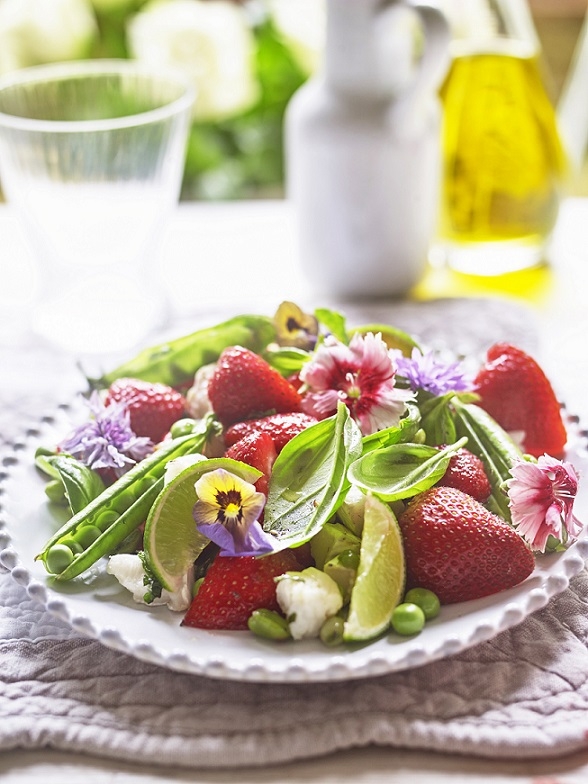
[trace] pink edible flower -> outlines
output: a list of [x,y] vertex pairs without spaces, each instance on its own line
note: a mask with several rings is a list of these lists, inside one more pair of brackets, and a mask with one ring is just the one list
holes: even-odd
[[578,477],[574,468],[570,463],[560,461],[546,454],[538,458],[536,463],[522,460],[514,465],[510,472],[513,478],[507,481],[513,525],[529,543],[533,549],[544,552],[550,535],[559,541],[564,540],[566,533],[571,538],[577,538],[583,526],[573,513],[573,506],[578,486]]
[[348,346],[332,338],[328,339],[320,346],[315,355],[301,370],[300,377],[306,387],[303,397],[302,407],[305,412],[322,419],[335,414],[338,401],[344,402],[365,436],[385,428],[397,425],[406,408],[406,402],[414,397],[411,391],[395,388],[396,363],[393,352],[387,347],[380,334],[368,333],[364,336],[356,332]]

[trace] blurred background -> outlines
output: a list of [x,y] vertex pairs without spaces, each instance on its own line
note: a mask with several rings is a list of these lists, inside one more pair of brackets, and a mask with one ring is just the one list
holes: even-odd
[[[316,71],[320,63],[325,31],[325,0],[97,0],[0,0],[0,73],[45,62],[96,57],[134,58],[182,68],[198,86],[199,98],[194,113],[181,196],[182,200],[227,200],[249,198],[280,198],[283,194],[283,159],[282,126],[284,111],[293,92]],[[587,10],[587,0],[528,0],[541,44],[545,81],[552,100],[557,102]],[[572,185],[574,195],[588,195],[588,168],[586,164]]]

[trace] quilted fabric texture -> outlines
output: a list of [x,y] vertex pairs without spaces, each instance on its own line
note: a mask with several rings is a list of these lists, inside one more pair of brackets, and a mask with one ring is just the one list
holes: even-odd
[[105,648],[98,642],[79,638],[58,620],[47,615],[6,575],[0,578],[0,749],[50,747],[157,764],[205,767],[260,765],[298,759],[371,744],[466,753],[486,757],[523,758],[562,755],[588,745],[588,574],[583,573],[573,580],[570,588],[524,623],[458,656],[409,671],[371,679],[329,684],[259,684],[224,682],[168,671]]
[[[510,758],[559,756],[588,745],[588,572],[581,572],[566,591],[520,625],[487,642],[451,658],[399,673],[357,681],[320,684],[265,684],[224,682],[166,670],[137,660],[82,637],[29,598],[25,590],[7,574],[0,575],[0,750],[46,746],[156,764],[211,768],[276,763],[372,744]],[[534,335],[526,314],[497,302],[444,302],[426,306],[400,305],[395,313],[371,313],[371,321],[388,319],[438,345],[455,345],[456,322],[472,327],[460,332],[463,352],[480,351],[493,340],[507,338],[532,351]],[[42,353],[28,355],[26,366],[7,349],[2,355],[3,383],[0,392],[0,438],[8,445],[80,382],[67,360]]]

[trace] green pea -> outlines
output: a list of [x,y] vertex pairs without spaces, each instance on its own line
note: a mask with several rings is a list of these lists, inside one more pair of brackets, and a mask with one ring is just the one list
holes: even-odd
[[148,474],[137,482],[136,486],[134,489],[135,496],[138,498],[151,488],[157,479]]
[[321,627],[319,634],[320,639],[327,647],[334,647],[342,643],[343,641],[344,619],[338,616],[333,616],[328,618],[327,618]]
[[114,510],[120,514],[121,514],[135,502],[137,496],[134,491],[129,488],[125,488],[114,498],[111,505]]
[[46,483],[44,490],[46,495],[50,502],[60,505],[68,505],[67,497],[65,494],[65,489],[63,483],[60,479],[55,479]]
[[436,594],[428,589],[416,587],[409,590],[404,597],[406,602],[415,604],[421,608],[425,616],[426,620],[430,620],[438,616],[440,609],[440,602]]
[[392,628],[399,634],[403,636],[409,636],[419,633],[423,628],[425,624],[425,615],[422,609],[414,603],[405,602],[398,605],[393,612],[391,622]]
[[92,544],[102,535],[102,531],[97,526],[91,525],[86,525],[78,528],[73,535],[74,539],[81,544],[84,549],[88,547]]
[[117,519],[118,521],[120,515],[114,510],[106,510],[99,513],[95,520],[95,525],[102,531],[107,530]]
[[194,430],[197,424],[196,420],[189,418],[185,418],[178,420],[171,425],[170,434],[172,438],[176,438],[188,435],[194,432]]
[[60,545],[65,545],[71,550],[74,555],[79,554],[84,550],[83,546],[70,535],[62,537],[59,542]]
[[359,550],[357,549],[349,548],[342,551],[338,554],[338,558],[340,565],[345,567],[351,569],[357,570],[359,563]]
[[59,574],[65,570],[70,565],[74,559],[74,555],[72,551],[67,545],[61,544],[54,544],[48,549],[44,559],[47,571],[52,574]]
[[278,613],[274,611],[262,608],[253,611],[248,620],[248,627],[250,631],[256,635],[265,639],[278,640],[285,640],[290,638],[290,633],[287,621]]

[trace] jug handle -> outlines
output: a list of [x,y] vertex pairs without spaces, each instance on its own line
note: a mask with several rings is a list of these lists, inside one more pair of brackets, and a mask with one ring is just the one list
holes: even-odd
[[588,12],[587,12],[575,47],[570,67],[562,89],[557,109],[558,128],[564,149],[573,170],[578,171],[581,167],[588,142]]
[[[450,61],[450,34],[449,25],[444,14],[436,7],[418,2],[409,2],[406,6],[419,17],[423,32],[424,48],[422,56],[412,79],[395,104],[392,111],[394,125],[400,135],[412,136],[422,125],[422,111],[431,95],[437,91],[448,69]],[[383,5],[384,8],[394,4],[394,0],[390,0]]]

